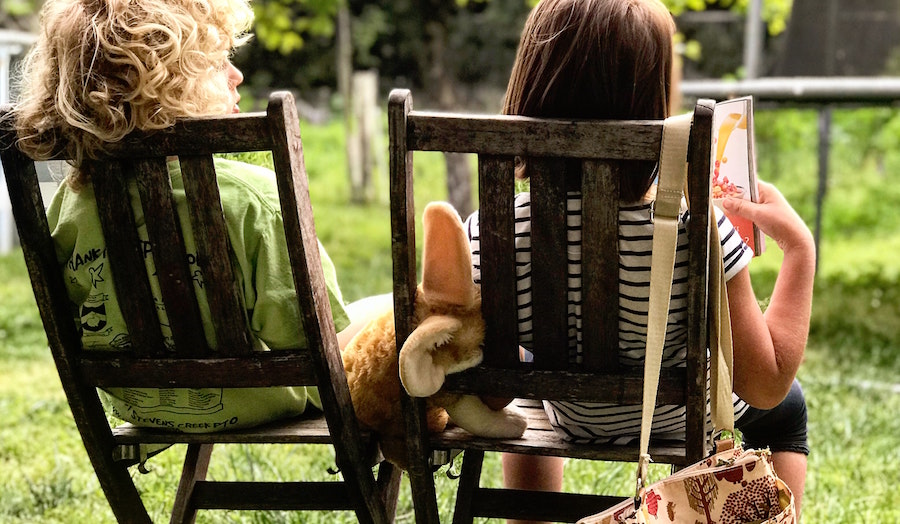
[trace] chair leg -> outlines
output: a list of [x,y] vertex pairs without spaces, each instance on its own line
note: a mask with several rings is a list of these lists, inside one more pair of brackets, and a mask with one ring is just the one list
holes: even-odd
[[474,521],[473,504],[480,482],[480,478],[484,456],[484,452],[476,450],[465,450],[463,458],[463,462],[457,492],[456,502],[453,517],[453,524],[470,524]]
[[385,507],[387,522],[392,523],[395,517],[402,472],[397,466],[385,460],[379,466],[377,480],[377,486]]
[[59,373],[77,427],[86,451],[105,496],[118,522],[153,524],[151,520],[129,471],[127,462],[120,462],[115,459],[116,442],[109,427],[105,412],[100,402],[94,387],[78,388],[71,378],[77,374],[73,371],[60,368]]
[[192,503],[191,499],[196,482],[204,480],[207,473],[214,444],[189,444],[186,453],[181,477],[177,491],[170,520],[171,524],[193,524],[196,517],[197,509]]
[[428,433],[425,412],[425,400],[420,398],[412,398],[405,394],[401,394],[401,408],[404,413],[404,427],[406,431],[407,461],[407,471],[415,514],[416,524],[440,524],[440,517],[437,504],[432,461],[432,451],[427,440]]
[[96,474],[112,511],[118,522],[142,523],[153,524],[127,467],[123,464],[117,464],[113,459],[112,450],[101,459],[97,459],[89,449],[89,455],[92,460]]
[[440,517],[436,497],[433,468],[431,462],[431,454],[420,447],[420,455],[414,460],[409,461],[407,470],[415,516],[415,524],[440,524]]

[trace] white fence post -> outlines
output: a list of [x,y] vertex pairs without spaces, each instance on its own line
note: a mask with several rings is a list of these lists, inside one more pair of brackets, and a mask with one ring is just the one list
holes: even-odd
[[[0,105],[10,102],[10,84],[11,62],[13,57],[23,52],[36,38],[34,34],[10,30],[0,30]],[[12,215],[11,205],[2,166],[0,166],[0,254],[5,254],[11,251],[15,242],[15,226]]]

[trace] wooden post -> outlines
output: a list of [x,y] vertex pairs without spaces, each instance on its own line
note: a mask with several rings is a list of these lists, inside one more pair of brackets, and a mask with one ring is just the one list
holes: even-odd
[[816,207],[814,231],[814,242],[817,255],[816,258],[816,269],[818,269],[819,255],[822,232],[822,219],[824,203],[827,191],[829,164],[831,117],[832,113],[831,106],[827,105],[819,109],[818,116],[818,133],[819,137],[818,152],[818,182],[815,207]]
[[373,180],[375,171],[386,162],[383,151],[384,147],[379,127],[378,92],[378,76],[375,70],[353,72],[351,81],[352,99],[349,104],[350,114],[350,124],[347,136],[347,147],[351,188],[351,202],[356,203],[368,202],[374,197]]
[[360,181],[362,177],[361,156],[358,136],[359,128],[355,115],[354,104],[355,96],[353,74],[352,22],[350,12],[346,1],[342,1],[338,10],[336,25],[336,61],[337,83],[342,105],[346,143],[347,166],[350,183],[350,200],[357,203],[366,201],[360,190]]
[[[453,111],[458,109],[457,91],[453,76],[448,72],[446,56],[448,49],[448,32],[445,26],[436,22],[430,22],[425,29],[428,36],[431,65],[428,71],[428,77],[432,92],[436,93],[436,99],[439,109],[443,111]],[[469,162],[469,155],[458,153],[444,153],[446,170],[447,198],[450,204],[454,206],[463,218],[467,217],[473,210],[472,205],[472,187],[471,182],[472,174]]]
[[[12,61],[13,57],[22,53],[36,40],[36,35],[19,31],[0,29],[0,104],[10,103],[10,77],[12,69]],[[17,243],[17,235],[4,173],[0,166],[0,255],[10,252]]]
[[760,74],[760,67],[762,55],[763,41],[762,28],[763,30],[762,13],[762,0],[750,0],[748,7],[747,17],[745,27],[746,29],[744,43],[744,66],[746,78],[757,78]]

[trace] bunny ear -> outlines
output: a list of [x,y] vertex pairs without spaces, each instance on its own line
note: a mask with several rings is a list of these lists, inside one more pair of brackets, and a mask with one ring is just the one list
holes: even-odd
[[442,387],[447,371],[445,366],[434,361],[433,356],[437,348],[448,343],[460,328],[463,323],[457,318],[441,315],[434,315],[424,319],[409,336],[403,345],[399,354],[399,371],[401,382],[410,395],[416,397],[426,397],[434,394]]
[[474,301],[475,290],[472,278],[471,256],[469,244],[457,211],[450,204],[443,202],[432,202],[427,205],[423,213],[424,234],[423,257],[423,292],[429,299],[455,305],[468,306]]

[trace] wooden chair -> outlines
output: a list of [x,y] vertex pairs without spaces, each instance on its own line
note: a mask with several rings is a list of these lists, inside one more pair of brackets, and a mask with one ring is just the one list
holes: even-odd
[[[160,132],[135,135],[112,148],[108,157],[85,166],[106,176],[92,177],[119,299],[134,346],[128,351],[86,350],[82,345],[50,234],[33,161],[15,148],[7,106],[3,112],[2,161],[24,254],[50,346],[73,416],[102,487],[118,522],[151,522],[127,468],[139,461],[138,445],[188,444],[171,522],[193,522],[198,509],[272,510],[354,510],[361,523],[392,523],[399,486],[399,471],[387,462],[381,462],[377,480],[372,468],[381,461],[375,441],[358,427],[344,374],[319,256],[295,104],[289,93],[276,93],[271,96],[266,112],[187,120]],[[218,153],[265,151],[272,152],[298,303],[309,348],[255,352],[233,272],[212,156]],[[140,428],[127,424],[111,429],[96,390],[101,387],[239,388],[317,384],[324,408],[324,416],[311,415],[246,430],[205,434],[187,434]],[[332,444],[343,482],[212,482],[205,479],[214,444]],[[210,350],[204,337],[166,167],[166,157],[177,156],[181,164],[190,214],[216,333],[217,350]],[[163,296],[172,327],[174,349],[164,344],[127,193],[128,181],[137,181]]]
[[[475,437],[455,427],[439,435],[427,435],[421,415],[422,401],[409,399],[407,428],[411,463],[409,472],[418,523],[438,521],[432,474],[441,450],[465,450],[453,522],[471,522],[474,516],[574,521],[621,501],[623,497],[514,491],[479,487],[484,452],[511,452],[597,460],[636,461],[637,445],[584,445],[563,441],[552,431],[539,399],[594,401],[623,404],[641,404],[643,368],[625,369],[618,364],[618,194],[620,169],[626,161],[658,161],[661,142],[662,121],[576,121],[413,111],[410,92],[395,89],[389,99],[391,195],[395,312],[399,348],[411,329],[416,270],[413,151],[476,152],[478,164],[483,314],[487,325],[484,362],[475,369],[446,377],[445,390],[516,399],[528,416],[529,428],[520,440],[494,440]],[[697,102],[691,134],[689,188],[692,217],[689,223],[690,260],[688,357],[686,367],[663,370],[658,403],[687,405],[687,439],[683,442],[655,443],[650,450],[654,461],[684,466],[699,460],[707,453],[705,418],[706,405],[708,218],[712,101]],[[531,175],[532,237],[532,279],[541,284],[533,287],[534,363],[524,364],[518,359],[514,230],[514,157],[528,157]],[[567,360],[565,195],[573,190],[582,192],[583,364],[574,366]]]

